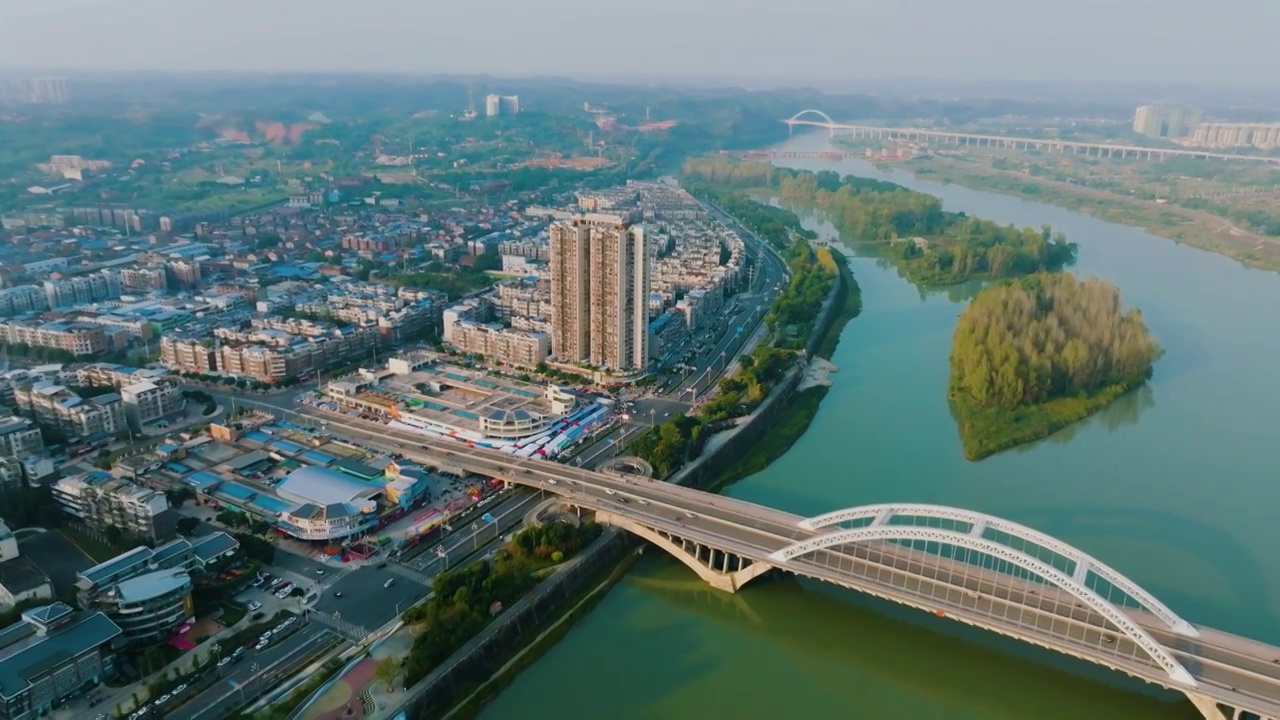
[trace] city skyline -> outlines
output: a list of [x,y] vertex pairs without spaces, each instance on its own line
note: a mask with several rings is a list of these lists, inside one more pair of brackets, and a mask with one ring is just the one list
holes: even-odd
[[[101,71],[132,70],[296,72],[510,73],[600,78],[626,76],[753,79],[762,84],[803,81],[807,78],[876,79],[910,77],[957,80],[1177,82],[1275,86],[1269,62],[1271,29],[1280,23],[1280,6],[1263,0],[1228,0],[1212,14],[1179,12],[1178,3],[1162,5],[1158,14],[1141,3],[1116,4],[1090,0],[1052,18],[1052,32],[1045,23],[1045,7],[1008,0],[978,0],[961,8],[938,0],[887,0],[874,6],[850,8],[825,0],[808,0],[742,14],[724,0],[710,0],[694,11],[671,0],[658,0],[643,7],[606,7],[581,0],[554,0],[538,7],[507,2],[500,8],[456,6],[443,11],[398,0],[380,0],[370,12],[347,16],[330,0],[320,0],[310,13],[289,13],[281,1],[224,0],[217,13],[193,21],[184,9],[156,0],[136,0],[127,11],[99,0],[53,0],[43,3],[12,3],[0,11],[0,22],[15,31],[0,50],[0,69],[61,68]],[[636,38],[646,38],[647,53],[605,53],[620,27]],[[546,43],[542,39],[563,32],[565,18],[573,18],[576,43]],[[111,27],[126,27],[129,32],[106,32]]]

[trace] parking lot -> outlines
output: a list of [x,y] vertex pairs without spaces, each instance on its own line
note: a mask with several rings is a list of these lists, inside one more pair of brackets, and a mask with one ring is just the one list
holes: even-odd
[[[388,568],[379,569],[374,566],[369,566],[347,574],[325,589],[314,607],[317,612],[328,614],[339,613],[341,620],[373,631],[395,618],[397,605],[402,611],[428,594],[430,588]],[[391,587],[384,587],[388,579],[393,581]],[[341,592],[341,598],[334,595]]]

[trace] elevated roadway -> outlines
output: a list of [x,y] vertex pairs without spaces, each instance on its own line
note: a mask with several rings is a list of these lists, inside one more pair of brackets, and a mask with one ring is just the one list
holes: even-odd
[[826,129],[833,137],[838,130],[855,138],[923,142],[946,145],[983,147],[1079,154],[1090,156],[1162,160],[1173,157],[1183,157],[1280,165],[1280,156],[1255,155],[1217,152],[1210,150],[1190,148],[1160,148],[1114,143],[1091,142],[959,132],[937,129],[877,126],[836,122],[826,114],[816,110],[805,110],[784,121],[792,131],[799,125]]
[[[595,512],[600,521],[617,525],[662,547],[714,586],[732,592],[764,572],[775,569],[821,580],[917,608],[1105,666],[1152,683],[1183,692],[1210,718],[1280,718],[1280,648],[1184,621],[1100,561],[1051,538],[1006,521],[947,508],[935,509],[963,521],[950,530],[889,522],[894,509],[838,513],[826,518],[807,518],[768,507],[636,476],[599,472],[442,440],[430,441],[374,423],[326,415],[329,426],[376,443],[396,439],[403,454],[426,464],[448,465],[561,495],[566,503]],[[1075,561],[1074,570],[1061,570],[985,537],[989,528],[1005,532],[1011,528]],[[1093,575],[1127,591],[1129,602],[1116,605],[1087,586]],[[1002,562],[961,561],[959,553],[939,553],[938,546],[966,549]],[[927,516],[934,506],[902,506],[895,511],[901,517]],[[844,515],[872,520],[858,528],[839,524]]]

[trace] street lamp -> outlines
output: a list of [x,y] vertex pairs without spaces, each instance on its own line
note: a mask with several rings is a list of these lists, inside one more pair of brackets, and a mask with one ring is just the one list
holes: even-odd
[[470,527],[472,532],[473,544],[473,553],[478,547],[478,536],[479,522],[473,522]]

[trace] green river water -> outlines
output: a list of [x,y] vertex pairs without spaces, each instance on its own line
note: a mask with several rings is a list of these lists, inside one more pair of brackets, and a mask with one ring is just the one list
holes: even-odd
[[[872,258],[855,257],[849,263],[862,289],[864,312],[845,328],[833,361],[841,368],[809,431],[782,459],[727,490],[733,496],[807,515],[858,504],[894,501],[938,503],[971,508],[1018,521],[1069,541],[1127,574],[1189,620],[1280,645],[1280,521],[1280,275],[1245,269],[1233,261],[1068,210],[882,171],[861,161],[795,160],[793,165],[889,179],[943,198],[946,208],[1018,225],[1051,224],[1081,246],[1076,271],[1116,282],[1127,302],[1140,308],[1166,350],[1147,389],[1044,441],[973,463],[965,461],[945,397],[951,334],[963,303],[962,292],[923,294]],[[483,720],[534,719],[682,720],[827,718],[1139,720],[1200,717],[1186,703],[1110,673],[820,583],[784,578],[754,584],[732,597],[709,591],[676,562],[652,550],[595,610],[485,708]],[[824,149],[827,138],[809,134],[787,142],[787,149]]]

